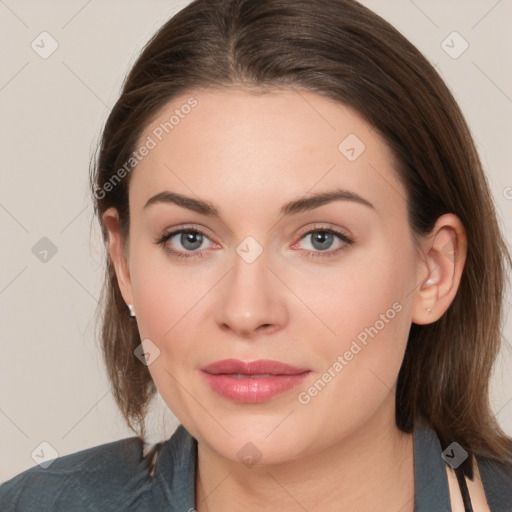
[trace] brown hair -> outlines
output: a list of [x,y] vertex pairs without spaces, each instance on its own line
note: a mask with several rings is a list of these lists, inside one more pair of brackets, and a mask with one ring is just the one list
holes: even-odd
[[[100,216],[111,206],[118,210],[125,243],[129,232],[128,176],[108,187],[117,171],[129,160],[143,131],[152,117],[174,97],[203,88],[234,86],[261,93],[275,88],[308,90],[352,107],[380,132],[396,157],[398,174],[407,191],[409,222],[416,236],[429,232],[439,216],[450,211],[459,217],[467,230],[468,253],[459,289],[448,311],[434,324],[412,325],[397,385],[396,400],[396,424],[403,432],[411,432],[415,421],[423,417],[437,432],[444,445],[456,441],[469,452],[512,463],[512,441],[500,428],[489,406],[489,383],[492,367],[500,347],[505,272],[511,260],[500,232],[488,185],[474,144],[461,111],[440,76],[416,48],[385,20],[353,0],[195,0],[166,22],[149,41],[126,78],[120,96],[105,125],[96,162],[91,171],[91,186],[105,244],[109,236]],[[101,304],[101,342],[114,396],[129,426],[144,435],[144,423],[148,402],[156,390],[147,368],[132,353],[141,342],[135,321],[130,320],[108,254]]]

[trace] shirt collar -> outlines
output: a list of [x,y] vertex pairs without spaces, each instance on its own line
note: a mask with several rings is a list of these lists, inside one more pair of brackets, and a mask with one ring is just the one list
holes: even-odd
[[[169,510],[184,512],[193,512],[195,505],[195,483],[197,463],[197,440],[180,424],[176,431],[163,446],[158,458],[155,476],[168,503],[173,507]],[[444,461],[441,456],[442,452],[440,442],[434,430],[423,421],[418,421],[414,428],[414,463],[415,493],[414,512],[429,512],[433,510],[437,512],[451,512],[450,496]]]

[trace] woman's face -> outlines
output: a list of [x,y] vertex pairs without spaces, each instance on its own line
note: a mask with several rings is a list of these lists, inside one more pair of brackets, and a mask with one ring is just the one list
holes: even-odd
[[[138,142],[149,150],[131,174],[129,190],[130,212],[129,252],[126,279],[119,282],[126,302],[134,305],[138,326],[150,362],[149,369],[161,397],[187,430],[208,448],[227,459],[274,463],[312,454],[347,439],[371,425],[390,426],[394,420],[394,387],[401,364],[414,311],[415,292],[428,273],[418,254],[408,222],[405,189],[398,180],[393,157],[380,135],[353,111],[311,92],[284,91],[256,95],[236,89],[186,94],[174,100],[154,118]],[[279,361],[308,372],[292,381],[293,387],[274,394],[284,377],[250,378],[208,377],[201,368],[224,359]],[[183,196],[182,204],[151,198],[164,192]],[[225,384],[228,397],[211,388],[210,380]],[[313,196],[339,192],[337,199],[313,201]],[[179,229],[185,230],[158,244],[160,238]],[[208,203],[211,211],[197,207],[200,202]]]

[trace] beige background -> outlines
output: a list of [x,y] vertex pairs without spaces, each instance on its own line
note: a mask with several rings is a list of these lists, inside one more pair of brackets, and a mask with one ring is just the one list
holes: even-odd
[[[0,0],[1,65],[0,70],[0,160],[1,164],[0,217],[2,236],[0,295],[2,347],[0,362],[0,477],[2,481],[35,464],[30,454],[54,450],[60,455],[133,435],[124,425],[110,395],[94,335],[93,314],[101,285],[103,252],[97,223],[91,225],[92,207],[87,191],[89,160],[108,112],[117,98],[122,80],[146,40],[159,26],[188,1],[81,0],[61,1]],[[511,36],[512,0],[436,0],[366,0],[362,3],[375,10],[399,29],[433,62],[456,96],[472,130],[489,177],[503,228],[510,245],[512,229],[512,176],[511,169],[512,115]],[[504,346],[492,383],[491,403],[501,425],[512,436],[512,318],[508,319],[504,335]],[[154,440],[171,434],[178,423],[159,402],[151,421]],[[45,30],[58,42],[58,50],[43,60],[30,45]],[[456,59],[446,53],[441,43],[455,30],[470,44],[466,51]],[[42,263],[31,250],[45,236],[58,250]],[[461,39],[450,37],[451,55],[463,48]],[[50,49],[50,39],[46,39],[45,49]]]

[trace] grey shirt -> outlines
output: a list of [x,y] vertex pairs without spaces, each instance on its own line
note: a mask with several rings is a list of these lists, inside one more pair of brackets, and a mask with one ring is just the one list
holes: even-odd
[[[146,511],[193,512],[195,508],[195,482],[197,458],[197,442],[181,424],[174,434],[160,446],[154,472],[150,476],[149,457],[143,457],[143,443],[137,436],[97,446],[55,459],[46,469],[37,466],[21,473],[0,486],[0,512],[37,511],[142,512]],[[423,424],[417,424],[414,430],[415,512],[451,512],[449,492],[444,460],[441,456],[441,446],[435,431]],[[491,512],[512,512],[512,471],[503,469],[490,459],[477,456],[482,482]]]

